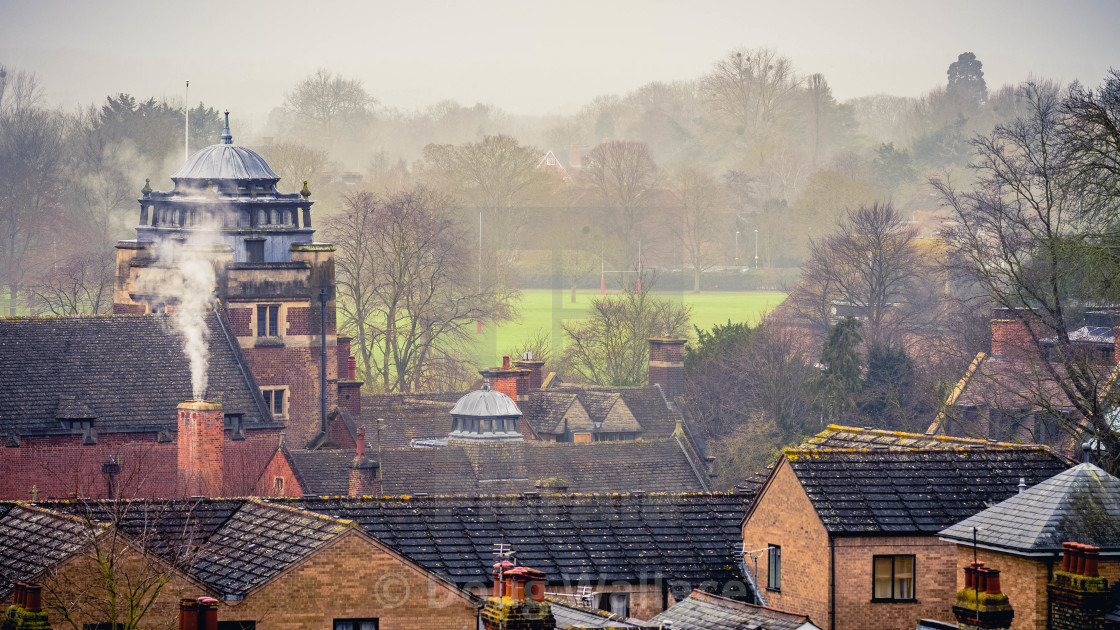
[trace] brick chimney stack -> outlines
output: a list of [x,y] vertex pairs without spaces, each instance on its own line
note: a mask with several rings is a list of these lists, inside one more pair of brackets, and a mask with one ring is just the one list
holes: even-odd
[[952,609],[961,630],[1009,630],[1014,616],[1014,612],[1006,595],[1001,592],[1000,571],[984,567],[982,561],[965,566],[965,587],[958,592],[955,604]]
[[502,367],[481,371],[480,374],[489,375],[491,389],[503,393],[518,403],[528,400],[528,392],[531,379],[531,370],[511,365],[510,357],[504,355]]
[[51,630],[48,614],[41,609],[41,585],[31,583],[17,582],[12,593],[12,606],[8,608],[3,625],[4,629],[9,627],[25,630]]
[[544,598],[546,581],[545,574],[541,571],[525,567],[514,567],[509,561],[494,565],[495,584],[493,596],[487,599],[479,615],[486,630],[554,630],[556,622],[551,610],[551,605]]
[[356,442],[356,456],[352,463],[349,475],[348,496],[358,496],[370,494],[376,480],[379,463],[366,458],[366,434],[364,428],[358,428]]
[[1063,546],[1063,560],[1060,570],[1056,570],[1048,587],[1050,627],[1054,630],[1103,630],[1106,626],[1105,615],[1111,608],[1111,594],[1107,579],[1099,576],[1099,548],[1067,541]]
[[514,365],[519,368],[529,370],[528,381],[528,389],[538,389],[542,386],[543,378],[542,372],[544,361],[534,360],[531,352],[526,352],[522,359],[515,361]]
[[1008,361],[1029,356],[1028,353],[1037,353],[1037,347],[1029,328],[1011,312],[1006,309],[997,309],[993,314],[991,322],[991,348],[993,356],[1001,357]]
[[187,401],[178,405],[177,465],[178,479],[177,487],[180,496],[217,496],[221,493],[224,463],[224,442],[225,432],[224,412],[221,404],[208,401]]
[[649,350],[648,381],[649,385],[659,384],[666,397],[671,401],[683,394],[684,374],[684,346],[687,340],[665,337],[649,338]]

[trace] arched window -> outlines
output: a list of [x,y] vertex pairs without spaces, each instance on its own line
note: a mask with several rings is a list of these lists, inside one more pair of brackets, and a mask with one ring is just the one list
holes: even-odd
[[267,212],[261,208],[258,213],[258,225],[263,225],[267,224],[268,218]]
[[277,210],[273,209],[271,212],[271,225],[279,225],[279,215]]

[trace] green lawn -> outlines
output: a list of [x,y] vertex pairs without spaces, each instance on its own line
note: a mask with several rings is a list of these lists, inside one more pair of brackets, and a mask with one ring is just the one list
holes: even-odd
[[[570,292],[555,292],[548,290],[523,290],[519,306],[520,320],[505,324],[494,330],[492,326],[479,335],[476,351],[482,364],[498,365],[502,355],[521,345],[540,331],[546,331],[552,338],[554,349],[558,349],[562,339],[559,322],[566,319],[579,319],[585,317],[591,300],[600,295],[598,291],[578,291],[575,303],[570,302]],[[707,292],[703,293],[655,292],[659,297],[680,301],[692,307],[692,323],[702,328],[708,328],[717,323],[748,321],[754,323],[785,299],[785,293],[770,291],[750,291],[746,292]]]

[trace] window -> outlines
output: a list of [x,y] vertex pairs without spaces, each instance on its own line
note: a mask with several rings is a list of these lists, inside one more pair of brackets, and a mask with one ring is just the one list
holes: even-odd
[[261,239],[245,240],[247,262],[252,263],[264,263],[264,240]]
[[890,556],[873,556],[873,601],[913,601],[915,597],[915,555],[894,555]]
[[272,413],[275,418],[281,418],[286,417],[286,388],[280,388],[266,389],[262,388],[262,395],[266,405]]
[[60,421],[63,428],[67,429],[87,431],[92,428],[93,423],[93,419],[64,419]]
[[279,324],[279,305],[261,305],[257,307],[257,337],[263,337],[268,336],[273,337],[278,336]]
[[273,496],[283,496],[284,488],[284,478],[277,475],[274,479],[274,489]]
[[333,630],[378,630],[378,620],[375,618],[371,619],[334,619]]
[[776,545],[769,545],[768,552],[768,573],[767,588],[771,590],[780,590],[781,578],[781,547]]

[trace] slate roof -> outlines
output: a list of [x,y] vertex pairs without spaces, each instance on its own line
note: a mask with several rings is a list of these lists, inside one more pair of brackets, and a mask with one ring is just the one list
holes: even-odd
[[284,506],[247,500],[223,525],[210,536],[191,566],[190,575],[227,595],[243,595],[303,558],[353,525],[345,521]]
[[320,449],[316,450],[300,449],[289,449],[281,447],[304,493],[308,495],[316,495],[331,496],[346,495],[349,491],[350,472],[357,453],[355,449]]
[[382,449],[408,447],[414,438],[445,436],[450,432],[452,421],[450,411],[461,394],[440,395],[436,397],[390,394],[362,396],[362,408],[360,416],[352,418],[356,428],[365,428],[367,442],[376,451],[379,439]]
[[[822,431],[799,444],[797,449],[846,449],[901,450],[905,451],[922,450],[945,450],[962,449],[992,451],[1037,451],[1040,445],[1032,444],[999,442],[977,439],[910,433],[830,424]],[[774,465],[754,473],[736,485],[736,490],[744,493],[757,494],[765,484]]]
[[746,591],[737,553],[741,545],[740,521],[748,503],[740,494],[631,494],[623,495],[574,495],[378,498],[307,498],[289,501],[291,505],[357,522],[365,531],[434,573],[445,575],[456,584],[489,583],[495,542],[511,544],[519,564],[544,571],[550,582],[601,580],[652,581],[660,575],[681,598],[703,582],[721,590],[728,582]]
[[44,571],[78,552],[91,542],[100,529],[76,518],[22,503],[6,502],[0,504],[0,601],[12,591],[14,581],[32,581]]
[[[367,449],[367,457],[380,457],[381,495],[419,494],[493,494],[516,493],[535,490],[538,481],[553,478],[564,479],[570,492],[597,493],[644,491],[649,492],[695,492],[705,490],[704,485],[675,438],[668,439],[582,443],[562,443],[531,441],[455,444],[437,448],[382,449],[380,455]],[[355,451],[338,451],[339,468],[335,469],[324,468],[312,474],[320,476],[335,474],[335,481],[319,481],[314,487],[338,490],[328,494],[343,495],[347,494],[349,470],[340,467],[348,452],[351,462]],[[306,463],[296,462],[302,476],[314,456],[309,456]],[[327,492],[309,492],[318,496]]]
[[697,590],[692,592],[689,597],[657,615],[650,620],[649,625],[670,627],[674,630],[779,630],[820,629],[811,623],[808,616],[789,613],[766,607],[753,605],[721,597]]
[[1066,463],[1044,447],[1036,447],[1032,450],[955,449],[951,450],[831,449],[786,449],[785,457],[828,531],[836,535],[890,535],[933,534],[1017,493],[1020,477],[1030,486],[1063,471]]
[[1092,464],[1083,463],[1043,481],[999,503],[941,531],[940,537],[954,541],[972,543],[972,528],[977,525],[977,543],[1015,553],[1051,555],[1062,550],[1062,542],[1077,542],[1099,547],[1105,551],[1120,551],[1120,480]]
[[181,179],[214,180],[226,179],[247,180],[262,180],[277,183],[280,178],[260,155],[254,151],[243,146],[228,144],[216,144],[205,147],[194,154],[170,177],[174,182]]
[[[176,430],[177,404],[192,398],[189,364],[179,335],[173,328],[170,315],[117,315],[92,317],[0,318],[0,435],[67,434],[59,419],[91,413],[96,432]],[[213,311],[207,314],[209,361],[207,398],[221,402],[227,413],[243,413],[247,427],[272,425],[272,419],[263,405],[260,395],[239,364],[240,351],[230,345]]]

